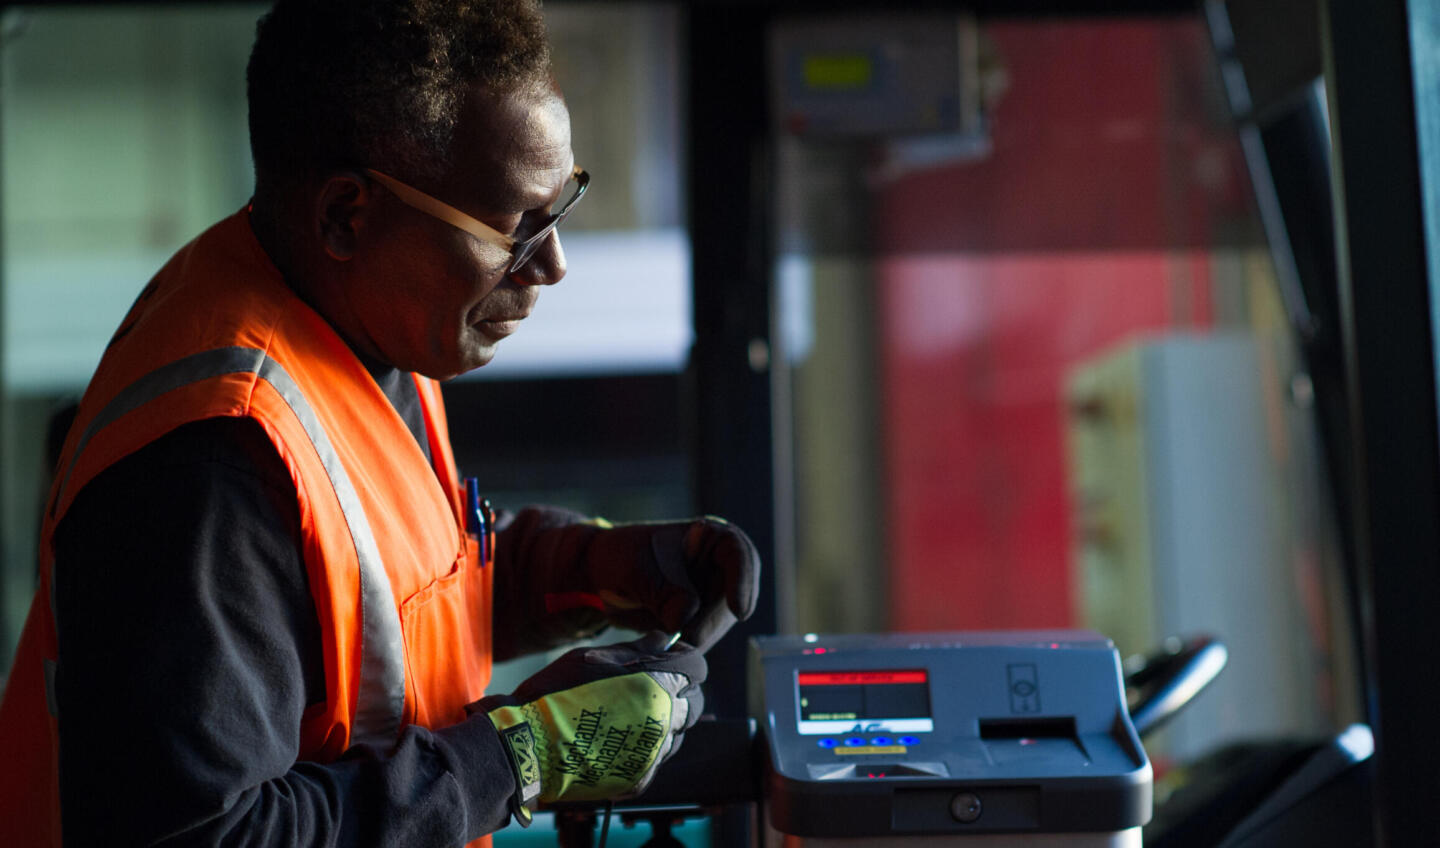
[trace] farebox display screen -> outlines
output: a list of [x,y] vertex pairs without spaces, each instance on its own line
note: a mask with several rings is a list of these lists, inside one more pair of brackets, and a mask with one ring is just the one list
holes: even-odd
[[799,672],[797,676],[799,708],[799,734],[806,735],[881,731],[896,732],[929,732],[933,730],[928,683],[928,671],[908,670]]

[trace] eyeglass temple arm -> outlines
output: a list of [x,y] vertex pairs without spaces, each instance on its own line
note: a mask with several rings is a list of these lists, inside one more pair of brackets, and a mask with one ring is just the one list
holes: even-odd
[[366,168],[366,173],[387,187],[403,202],[419,210],[444,221],[476,237],[508,250],[514,248],[515,240],[451,206],[378,171]]

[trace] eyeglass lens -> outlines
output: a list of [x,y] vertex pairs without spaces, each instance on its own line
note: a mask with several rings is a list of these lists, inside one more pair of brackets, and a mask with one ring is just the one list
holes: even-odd
[[588,186],[588,174],[578,170],[572,179],[574,184],[572,192],[561,206],[560,211],[553,216],[542,229],[517,244],[514,249],[514,256],[508,272],[513,273],[525,264],[539,249],[545,242],[548,237],[569,215]]

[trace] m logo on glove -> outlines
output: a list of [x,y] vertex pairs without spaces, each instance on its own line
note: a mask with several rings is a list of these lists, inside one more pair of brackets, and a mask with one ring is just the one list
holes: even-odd
[[535,740],[528,721],[502,730],[501,735],[515,771],[522,796],[527,801],[539,795],[541,788],[541,771],[535,748]]

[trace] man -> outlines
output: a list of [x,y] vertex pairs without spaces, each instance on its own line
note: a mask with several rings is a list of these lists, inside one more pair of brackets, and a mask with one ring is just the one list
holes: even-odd
[[[532,0],[281,0],[260,25],[248,72],[256,188],[252,204],[185,246],[147,286],[110,343],[69,433],[45,515],[40,585],[0,714],[0,845],[89,844],[460,845],[529,815],[539,801],[601,799],[641,791],[700,714],[705,648],[753,609],[759,562],[745,534],[719,520],[613,526],[552,508],[495,516],[456,476],[436,381],[484,365],[535,306],[538,291],[566,274],[556,228],[589,184],[571,155],[567,109],[550,80],[542,17]],[[482,697],[492,662],[592,634],[611,623],[655,633],[634,643],[569,652],[507,695]]]

